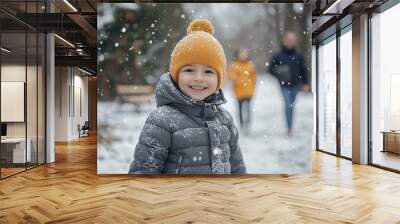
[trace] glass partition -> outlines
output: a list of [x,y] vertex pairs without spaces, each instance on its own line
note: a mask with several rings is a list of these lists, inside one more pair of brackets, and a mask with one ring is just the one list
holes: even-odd
[[399,101],[400,93],[400,64],[398,58],[398,53],[400,49],[398,42],[400,38],[400,34],[396,28],[400,19],[400,4],[399,4],[379,14],[374,15],[371,20],[372,46],[371,50],[372,54],[371,91],[371,123],[372,151],[371,160],[372,164],[400,171],[400,105]]
[[17,19],[25,16],[26,12],[31,13],[40,13],[44,12],[44,1],[14,1],[0,2],[0,8],[8,10],[15,10],[11,14],[0,12],[0,44],[1,50],[0,65],[1,99],[0,110],[1,132],[0,157],[0,179],[27,170],[45,162],[45,70],[44,68],[46,55],[45,48],[45,35],[38,30],[24,23]]
[[1,86],[1,103],[0,107],[1,113],[2,135],[1,144],[1,175],[4,177],[26,170],[26,162],[30,162],[31,155],[31,151],[27,150],[27,144],[26,135],[27,131],[26,114],[27,67],[26,64],[27,54],[26,49],[26,33],[22,32],[18,33],[14,32],[2,32],[1,37]]
[[340,149],[341,155],[348,158],[352,158],[352,37],[351,26],[349,26],[340,37],[340,145]]
[[336,153],[336,83],[336,36],[333,36],[319,46],[318,51],[318,96],[318,103],[317,101],[318,109],[318,149],[324,151],[331,153]]

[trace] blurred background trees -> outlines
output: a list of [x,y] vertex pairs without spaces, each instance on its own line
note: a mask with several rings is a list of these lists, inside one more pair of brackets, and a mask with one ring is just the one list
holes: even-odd
[[233,52],[240,47],[248,48],[257,67],[258,73],[266,73],[268,62],[275,51],[279,50],[281,35],[287,31],[294,31],[298,36],[299,45],[298,50],[305,53],[305,57],[309,66],[311,59],[311,10],[309,6],[302,4],[272,4],[250,3],[223,4],[219,3],[192,3],[170,4],[153,3],[145,4],[123,3],[104,3],[98,5],[98,85],[99,101],[106,101],[112,100],[117,96],[115,88],[117,84],[133,84],[137,85],[146,84],[155,86],[161,75],[169,70],[170,55],[175,45],[186,33],[186,28],[194,18],[206,18],[212,21],[216,29],[215,36],[224,47],[228,65],[232,60]]

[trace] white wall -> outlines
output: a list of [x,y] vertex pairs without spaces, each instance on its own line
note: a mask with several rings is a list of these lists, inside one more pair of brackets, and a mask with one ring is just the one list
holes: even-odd
[[[16,64],[12,65],[10,64],[8,65],[2,65],[1,68],[1,81],[18,81],[25,82],[26,69],[25,65],[20,65]],[[25,128],[26,126],[25,122],[7,122],[7,137],[25,137]],[[5,110],[8,108],[1,108],[1,110]]]
[[[37,120],[36,109],[37,105],[36,90],[36,81],[32,76],[36,77],[36,67],[32,66],[28,66],[16,64],[5,64],[1,66],[1,82],[23,82],[27,83],[25,79],[27,74],[28,78],[27,97],[27,122],[7,122],[7,137],[25,137],[25,126],[28,125],[28,138],[34,132],[36,137],[36,126]],[[6,110],[10,108],[1,108],[1,110]],[[39,105],[40,108],[43,105]],[[5,95],[1,98],[6,97]],[[24,108],[21,109],[24,110]]]
[[[1,68],[1,81],[14,81],[25,82],[26,69],[25,65],[20,65],[16,64],[12,65],[10,64],[8,65],[2,65]],[[12,123],[7,123],[7,136],[10,137],[24,137],[25,135],[25,122],[10,122]],[[8,108],[1,108],[1,110],[5,110]],[[28,66],[28,70],[30,70],[29,68]]]
[[64,141],[68,140],[68,115],[69,117],[68,110],[68,102],[69,98],[68,93],[68,87],[70,82],[70,78],[68,75],[68,67],[56,67],[55,70],[55,141]]
[[[78,128],[78,124],[83,125],[88,119],[88,78],[81,72],[78,69],[70,67],[56,67],[56,76],[55,107],[55,116],[56,124],[55,141],[67,141],[79,138]],[[79,105],[81,105],[81,112],[80,114]]]
[[[74,111],[75,109],[74,117],[72,125],[74,127],[72,130],[72,135],[74,136],[78,136],[78,129],[76,128],[78,124],[83,125],[85,121],[88,121],[88,77],[86,76],[81,76],[82,73],[78,71],[78,70],[75,70],[74,81],[73,85],[74,83],[75,89],[74,87],[75,93],[74,91],[75,96],[73,96],[75,100],[75,104]],[[77,71],[79,72],[79,75],[75,75]],[[81,105],[81,111],[79,111],[79,105],[80,107]],[[79,104],[79,100],[81,100],[80,105]],[[80,94],[80,99],[79,99],[79,96]]]

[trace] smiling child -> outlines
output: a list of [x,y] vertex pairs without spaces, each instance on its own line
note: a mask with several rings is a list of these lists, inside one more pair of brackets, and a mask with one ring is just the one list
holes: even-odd
[[170,71],[162,76],[156,88],[156,98],[157,108],[151,112],[144,125],[134,152],[134,159],[130,165],[129,174],[246,174],[246,169],[238,142],[238,131],[229,112],[220,106],[226,102],[221,88],[224,82],[226,74],[226,61],[223,48],[214,36],[214,28],[210,21],[203,19],[196,19],[190,24],[187,30],[187,34],[176,46],[171,55]]

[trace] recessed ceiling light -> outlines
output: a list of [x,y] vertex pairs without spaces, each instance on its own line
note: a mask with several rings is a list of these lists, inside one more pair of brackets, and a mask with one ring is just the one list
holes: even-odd
[[67,1],[69,0],[64,0],[64,4],[65,2],[74,12],[78,12],[78,10],[69,2]]
[[326,8],[322,14],[341,14],[343,13],[343,9],[347,7],[355,1],[356,0],[335,0],[327,9]]
[[84,73],[89,75],[89,76],[93,75],[87,71],[82,69],[78,67],[78,71],[79,70]]
[[53,35],[65,43],[73,48],[75,48],[75,45],[74,45],[65,39],[60,36],[56,34]]

